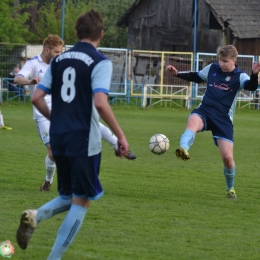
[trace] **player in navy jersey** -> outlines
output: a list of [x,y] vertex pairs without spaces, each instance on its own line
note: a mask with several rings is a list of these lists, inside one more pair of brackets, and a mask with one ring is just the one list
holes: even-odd
[[[43,42],[43,48],[42,53],[35,56],[26,62],[20,71],[16,75],[14,79],[15,83],[21,85],[29,85],[30,93],[31,97],[41,79],[45,73],[49,65],[51,60],[62,52],[64,44],[63,40],[57,35],[49,35]],[[36,122],[38,133],[41,139],[47,150],[47,155],[45,158],[45,162],[46,172],[44,181],[40,187],[40,191],[50,191],[53,182],[54,176],[56,169],[56,164],[55,164],[51,149],[49,135],[50,121],[43,116],[34,106],[33,108],[33,118]],[[101,123],[99,125],[100,127],[102,138],[106,141],[116,150],[117,148],[117,137],[113,135],[109,128],[108,128]],[[130,151],[127,152],[129,153],[125,156],[127,160],[132,160],[136,159],[136,155]],[[46,95],[45,99],[50,109],[51,109],[51,95]]]
[[238,92],[242,89],[253,91],[257,90],[257,80],[260,67],[260,63],[254,63],[252,67],[252,73],[250,77],[245,73],[239,70],[236,64],[238,53],[236,49],[233,45],[228,45],[223,47],[219,47],[217,51],[219,62],[208,65],[198,72],[178,71],[173,65],[169,65],[165,68],[174,76],[186,80],[198,83],[207,82],[207,88],[200,104],[197,108],[192,111],[188,119],[186,129],[180,139],[180,147],[176,151],[176,156],[186,161],[190,159],[188,151],[195,139],[196,132],[211,130],[215,145],[218,146],[224,166],[224,174],[226,181],[226,187],[227,197],[233,199],[237,198],[234,188],[234,182],[236,170],[233,154],[233,147],[234,143],[233,136],[233,120]]
[[[26,248],[33,232],[39,222],[61,212],[69,211],[58,232],[57,237],[48,259],[61,259],[66,250],[73,240],[81,226],[91,201],[99,198],[104,194],[99,179],[99,172],[101,156],[101,135],[99,125],[99,115],[118,137],[118,156],[123,157],[128,153],[128,143],[117,121],[107,100],[112,73],[112,62],[96,50],[103,35],[103,22],[99,13],[92,9],[78,17],[75,26],[77,36],[79,40],[74,47],[53,59],[42,80],[32,96],[32,102],[46,118],[51,120],[50,131],[50,141],[54,158],[57,166],[58,188],[59,196],[36,210],[27,210],[22,213],[19,227],[16,235],[18,244],[22,249]],[[52,111],[47,107],[44,97],[47,93],[52,95]]]

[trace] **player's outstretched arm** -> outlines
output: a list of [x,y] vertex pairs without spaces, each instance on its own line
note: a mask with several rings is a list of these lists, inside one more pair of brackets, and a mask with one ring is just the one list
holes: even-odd
[[203,80],[199,77],[197,72],[189,71],[181,71],[179,72],[174,66],[170,65],[169,64],[166,68],[167,72],[168,71],[175,77],[186,80],[187,81],[192,81],[196,83],[201,83],[205,81]]
[[32,79],[27,79],[22,76],[16,76],[14,79],[14,83],[20,85],[34,85],[39,83],[40,82],[40,78],[39,77],[35,77]]
[[170,72],[173,76],[177,76],[178,75],[178,71],[174,66],[170,65],[169,64],[166,68],[166,70]]
[[252,68],[252,70],[253,74],[257,74],[257,76],[260,71],[260,62],[254,62]]
[[244,83],[244,89],[246,90],[255,91],[258,87],[258,76],[260,69],[260,62],[254,62],[252,68],[252,73],[249,80]]

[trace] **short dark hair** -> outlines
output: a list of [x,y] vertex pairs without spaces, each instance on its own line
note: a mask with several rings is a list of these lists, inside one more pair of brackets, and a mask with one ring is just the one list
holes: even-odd
[[91,9],[91,10],[83,14],[82,14],[77,18],[76,23],[74,27],[76,31],[78,39],[80,40],[86,38],[91,40],[94,41],[98,40],[103,29],[103,20],[100,13],[98,12],[93,9]]

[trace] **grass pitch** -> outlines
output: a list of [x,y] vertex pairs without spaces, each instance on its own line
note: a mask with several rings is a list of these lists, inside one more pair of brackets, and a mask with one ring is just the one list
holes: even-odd
[[[185,128],[189,111],[183,109],[163,108],[145,110],[134,107],[114,107],[113,110],[127,137],[132,151],[139,157],[134,161],[116,158],[111,147],[103,141],[102,162],[100,176],[105,193],[101,199],[91,204],[83,226],[63,258],[69,260],[194,260],[218,260],[227,259],[231,260],[260,259],[260,223],[259,216],[260,208],[259,201],[260,197],[259,162],[260,143],[259,124],[260,112],[244,110],[236,113],[234,122],[235,128],[235,141],[234,152],[237,169],[237,174],[235,186],[238,200],[234,201],[226,198],[223,167],[218,150],[214,145],[210,132],[198,133],[194,144],[190,150],[191,159],[186,163],[175,157],[175,150],[179,145],[179,138]],[[47,152],[37,134],[35,123],[32,119],[32,108],[30,104],[7,103],[0,106],[6,125],[13,127],[12,131],[0,130],[0,188],[1,200],[0,219],[1,223],[0,242],[10,239],[16,250],[11,259],[32,260],[46,259],[54,242],[57,231],[66,213],[57,215],[39,224],[26,251],[21,250],[16,243],[15,236],[19,223],[20,214],[23,210],[38,207],[57,196],[56,178],[50,192],[43,193],[38,190],[45,177],[44,161]],[[156,133],[166,134],[170,141],[170,149],[166,154],[159,156],[152,154],[148,148],[149,138]]]

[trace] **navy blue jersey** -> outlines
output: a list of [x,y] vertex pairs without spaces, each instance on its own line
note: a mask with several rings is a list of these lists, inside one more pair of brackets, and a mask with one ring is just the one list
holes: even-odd
[[241,71],[236,67],[232,72],[223,72],[218,64],[214,63],[207,66],[205,68],[198,72],[199,77],[203,79],[203,80],[207,82],[207,88],[202,100],[201,103],[202,106],[209,107],[216,110],[216,112],[228,114],[232,121],[235,109],[236,101],[238,93],[244,86],[245,81],[250,80],[249,76],[245,73]]
[[61,54],[52,60],[51,64],[46,72],[44,77],[38,87],[52,95],[52,105],[50,135],[50,141],[53,153],[54,155],[75,156],[91,156],[100,153],[101,149],[101,136],[99,128],[99,116],[93,102],[93,93],[100,92],[108,93],[109,89],[112,72],[112,63],[104,56],[97,51],[95,47],[90,44],[83,42],[78,42],[75,46],[68,51]]

